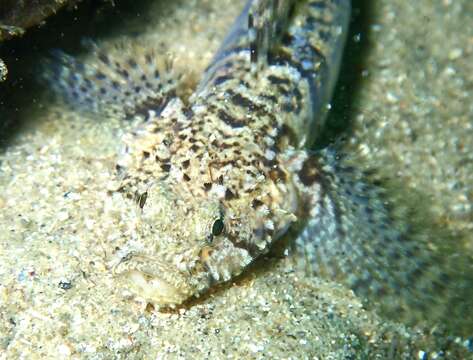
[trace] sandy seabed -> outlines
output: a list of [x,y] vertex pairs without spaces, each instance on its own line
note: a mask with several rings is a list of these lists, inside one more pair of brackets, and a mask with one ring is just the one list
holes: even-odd
[[[467,358],[469,342],[465,339],[440,337],[387,320],[364,308],[361,301],[349,290],[333,282],[306,275],[295,268],[290,258],[270,258],[241,278],[176,311],[158,312],[136,300],[126,290],[118,286],[109,269],[110,258],[121,235],[118,221],[108,206],[107,190],[114,179],[114,168],[122,137],[134,126],[132,122],[83,116],[53,102],[43,102],[31,110],[19,129],[10,136],[0,158],[0,359],[34,358],[141,359],[207,358],[212,359],[385,359],[440,358],[443,350],[448,358]],[[358,52],[355,65],[342,68],[342,81],[350,92],[350,79],[356,78],[356,86],[350,96],[348,146],[362,155],[365,161],[388,176],[395,176],[410,191],[420,192],[428,200],[433,219],[469,249],[473,246],[473,104],[473,25],[473,1],[392,1],[382,0],[360,8],[361,32],[350,37],[348,49]],[[186,69],[189,83],[195,82],[209,60],[245,1],[200,1],[190,0],[167,5],[160,1],[148,8],[147,15],[129,19],[129,28],[140,31],[133,39],[158,44],[174,55],[176,68]],[[102,40],[105,47],[117,39]]]

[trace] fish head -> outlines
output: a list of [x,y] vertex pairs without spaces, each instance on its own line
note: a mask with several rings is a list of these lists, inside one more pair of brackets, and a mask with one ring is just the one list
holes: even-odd
[[295,218],[293,213],[297,207],[297,195],[290,185],[290,181],[282,181],[261,170],[247,159],[258,153],[258,147],[253,143],[250,134],[229,138],[210,114],[194,110],[190,117],[181,103],[174,101],[169,104],[159,117],[149,120],[145,128],[127,142],[127,155],[121,163],[126,172],[123,176],[123,193],[125,201],[134,200],[134,204],[126,207],[125,215],[127,224],[133,224],[129,240],[119,253],[118,265],[113,270],[122,277],[133,292],[155,305],[176,305],[193,296],[197,296],[216,284],[227,281],[238,275],[260,255],[268,251],[273,241],[286,231]]
[[129,242],[120,252],[118,263],[114,268],[114,273],[120,277],[131,291],[148,302],[158,306],[174,306],[183,302],[193,296],[197,296],[216,284],[227,281],[238,275],[268,246],[270,239],[268,232],[262,231],[266,216],[258,215],[252,207],[244,201],[229,203],[212,194],[192,194],[176,184],[171,185],[165,182],[157,182],[147,188],[145,192],[135,200],[135,204],[129,213],[129,222],[134,224]]

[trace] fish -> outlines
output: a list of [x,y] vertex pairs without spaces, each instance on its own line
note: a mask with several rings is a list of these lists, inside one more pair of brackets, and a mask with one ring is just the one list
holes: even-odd
[[113,273],[132,293],[159,308],[178,306],[239,275],[290,232],[295,234],[290,242],[310,270],[344,283],[360,295],[380,301],[395,317],[402,308],[419,308],[409,316],[425,317],[425,307],[438,301],[440,292],[451,280],[439,265],[442,256],[430,250],[428,242],[413,241],[409,224],[399,219],[386,191],[370,170],[361,169],[336,144],[313,151],[323,133],[339,70],[350,19],[351,5],[350,0],[249,0],[234,23],[189,99],[179,98],[179,76],[173,73],[171,64],[147,47],[111,53],[89,44],[95,60],[84,63],[60,51],[55,52],[55,62],[46,73],[47,81],[59,96],[76,109],[126,118],[141,115],[144,121],[124,139],[124,151],[116,164],[119,185],[110,196],[126,204],[125,222],[132,224],[128,242],[114,254]]

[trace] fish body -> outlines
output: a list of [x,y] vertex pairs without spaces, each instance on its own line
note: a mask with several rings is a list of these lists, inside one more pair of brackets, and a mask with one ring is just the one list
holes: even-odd
[[[141,208],[141,241],[147,242],[146,251],[127,256],[116,269],[116,273],[127,274],[136,292],[145,296],[148,301],[159,304],[175,304],[204,291],[216,283],[228,280],[239,273],[255,259],[269,250],[272,244],[300,219],[303,201],[299,188],[313,176],[304,164],[308,156],[304,150],[322,128],[327,104],[335,82],[342,48],[347,29],[350,8],[348,1],[316,1],[273,4],[265,1],[248,4],[208,69],[186,108],[177,98],[170,102],[160,114],[149,119],[140,133],[129,138],[127,154],[119,164],[125,172],[120,191],[130,197],[147,197]],[[170,235],[168,245],[161,241],[164,225],[156,226],[162,218],[168,218],[172,212],[171,218],[180,219],[175,230],[163,232]],[[281,22],[291,13],[290,25],[284,30],[271,29],[276,15]]]
[[396,317],[400,308],[420,307],[423,318],[426,304],[437,304],[439,289],[447,287],[448,278],[438,264],[442,261],[427,242],[412,241],[410,225],[398,220],[384,189],[372,178],[372,172],[360,170],[348,158],[331,147],[315,152],[310,149],[323,130],[328,106],[336,82],[350,16],[350,0],[327,0],[289,1],[255,0],[248,2],[203,75],[200,83],[186,104],[177,96],[178,84],[168,63],[147,48],[124,52],[130,56],[108,53],[92,45],[97,61],[84,64],[62,53],[55,54],[59,61],[47,73],[48,82],[65,100],[77,109],[126,117],[144,113],[147,120],[125,139],[125,150],[117,165],[118,188],[111,194],[114,199],[124,204],[127,210],[124,221],[129,223],[128,241],[115,255],[112,272],[136,295],[158,306],[174,306],[203,293],[214,285],[231,279],[239,274],[292,228],[296,234],[293,244],[310,269],[341,281],[368,298],[380,300]]

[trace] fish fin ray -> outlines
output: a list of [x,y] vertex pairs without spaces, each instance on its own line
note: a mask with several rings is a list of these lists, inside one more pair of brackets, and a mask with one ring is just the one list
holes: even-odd
[[274,48],[279,45],[281,36],[287,28],[289,19],[298,1],[282,0],[257,0],[253,2],[248,14],[248,31],[251,61],[253,69],[259,68],[267,64],[270,51]]
[[133,44],[119,43],[104,49],[100,48],[97,44],[90,40],[84,40],[83,43],[89,51],[90,55],[87,59],[82,60],[74,57],[60,50],[53,50],[50,58],[44,61],[44,70],[41,76],[43,81],[49,85],[55,95],[76,110],[121,117],[128,118],[138,115],[146,116],[148,110],[160,111],[172,97],[176,97],[176,91],[179,85],[180,74],[176,74],[172,66],[172,58],[167,54],[161,54],[159,50],[150,48],[140,44]]
[[[425,223],[425,215],[419,220],[414,207],[401,201],[383,186],[389,180],[380,178],[376,172],[371,170],[360,170],[356,160],[331,147],[304,156],[299,163],[295,177],[302,199],[306,199],[304,210],[307,221],[303,224],[294,244],[297,262],[311,272],[342,282],[349,287],[368,304],[372,305],[389,318],[402,321],[411,325],[432,323],[446,325],[456,332],[473,328],[473,321],[464,320],[460,312],[471,306],[472,290],[473,276],[465,274],[467,268],[472,268],[463,250],[456,249],[447,240],[448,235],[428,228]],[[452,317],[452,308],[458,309],[459,316]],[[412,201],[415,194],[408,193]],[[401,195],[406,200],[405,189]]]

